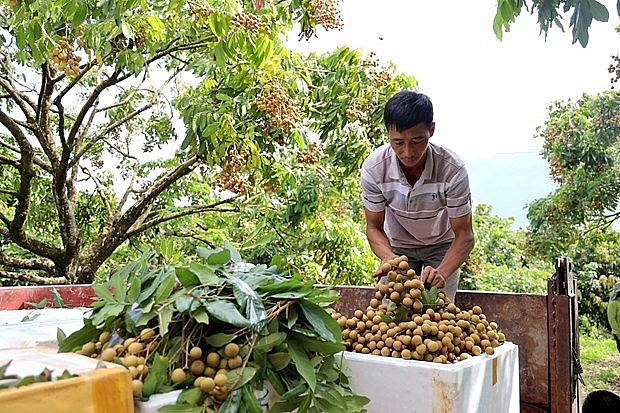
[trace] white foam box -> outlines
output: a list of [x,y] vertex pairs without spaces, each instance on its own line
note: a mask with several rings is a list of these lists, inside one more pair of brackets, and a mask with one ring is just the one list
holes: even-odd
[[452,364],[442,364],[349,352],[339,353],[343,358],[343,371],[349,376],[352,392],[369,397],[368,413],[396,412],[401,413],[514,413],[520,412],[518,348],[514,343],[506,342],[495,348],[495,354],[491,356],[485,354]]

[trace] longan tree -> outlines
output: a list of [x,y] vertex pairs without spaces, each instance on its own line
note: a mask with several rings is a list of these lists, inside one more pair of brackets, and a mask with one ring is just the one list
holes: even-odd
[[567,0],[553,1],[533,0],[529,2],[522,0],[497,0],[497,11],[493,23],[493,28],[497,37],[501,40],[504,32],[508,32],[511,25],[521,13],[523,9],[536,16],[541,32],[546,34],[554,25],[564,32],[564,16],[570,14],[568,25],[571,30],[573,44],[577,42],[583,47],[587,46],[589,39],[589,29],[593,20],[604,22],[609,21],[609,12],[606,6],[595,0]]
[[[283,205],[276,197],[289,193],[304,195],[297,187],[289,188],[286,173],[299,175],[299,164],[314,160],[322,149],[333,165],[332,176],[349,177],[357,168],[356,163],[377,141],[380,122],[379,103],[399,88],[415,86],[414,78],[396,75],[359,52],[343,48],[322,56],[303,57],[286,48],[287,37],[295,25],[303,38],[314,35],[317,25],[334,30],[342,24],[334,1],[197,1],[181,2],[10,0],[0,5],[0,278],[39,283],[90,283],[104,263],[121,245],[159,240],[182,228],[172,226],[177,220],[195,216],[204,222],[206,213],[228,214],[246,212],[253,199]],[[317,212],[296,202],[291,195],[284,203],[294,219]],[[189,235],[210,245],[213,228],[202,228],[205,233]]]

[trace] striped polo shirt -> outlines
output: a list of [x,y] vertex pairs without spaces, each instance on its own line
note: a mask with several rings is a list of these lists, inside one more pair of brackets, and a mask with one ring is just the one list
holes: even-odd
[[449,218],[461,217],[471,212],[472,207],[468,176],[464,163],[454,152],[440,145],[429,142],[426,161],[422,175],[412,188],[400,167],[399,160],[389,144],[385,144],[374,151],[363,163],[361,170],[361,184],[364,207],[373,212],[385,212],[384,229],[393,247],[405,248],[432,245],[451,242],[455,237],[450,225]]

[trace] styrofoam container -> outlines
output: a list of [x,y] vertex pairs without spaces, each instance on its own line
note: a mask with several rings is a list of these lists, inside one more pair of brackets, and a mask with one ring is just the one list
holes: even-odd
[[0,349],[23,348],[41,346],[45,346],[56,349],[58,348],[57,336],[59,328],[67,336],[83,327],[85,317],[93,310],[89,308],[43,308],[45,309],[22,310],[0,310]]
[[343,371],[349,376],[352,392],[369,397],[368,413],[398,412],[403,413],[520,413],[519,384],[518,347],[510,342],[506,342],[495,348],[495,354],[491,356],[485,354],[452,364],[441,364],[349,352],[339,353],[343,358]]

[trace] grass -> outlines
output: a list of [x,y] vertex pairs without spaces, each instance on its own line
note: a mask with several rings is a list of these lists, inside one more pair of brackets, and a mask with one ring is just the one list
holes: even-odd
[[617,351],[615,341],[607,335],[600,335],[592,336],[580,334],[580,359],[584,371],[582,375],[584,384],[580,386],[583,394],[586,394],[594,390],[601,389],[608,390],[620,394],[620,353]]

